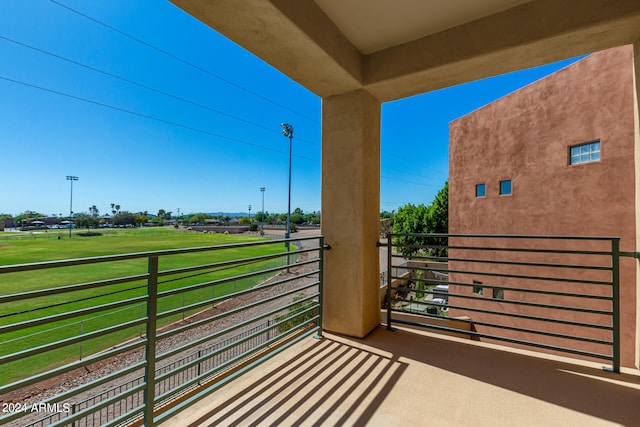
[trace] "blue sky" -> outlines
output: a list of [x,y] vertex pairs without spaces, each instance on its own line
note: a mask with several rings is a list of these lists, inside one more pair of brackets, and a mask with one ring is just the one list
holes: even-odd
[[[70,190],[66,175],[79,176],[73,187],[74,212],[84,212],[94,203],[102,213],[108,213],[113,202],[130,211],[216,212],[260,211],[261,205],[260,187],[265,187],[265,211],[285,212],[287,208],[288,140],[281,134],[280,123],[291,123],[295,129],[292,176],[292,209],[298,207],[307,212],[320,210],[321,99],[165,0],[30,0],[2,3],[0,17],[0,183],[0,213],[18,214],[28,209],[47,214],[68,214]],[[569,60],[547,66],[513,73],[384,104],[382,110],[381,209],[391,211],[406,203],[429,204],[448,178],[448,128],[449,122],[573,62]]]

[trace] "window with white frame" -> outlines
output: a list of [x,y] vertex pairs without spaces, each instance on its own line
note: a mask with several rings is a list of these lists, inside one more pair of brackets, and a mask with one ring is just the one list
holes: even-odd
[[572,165],[585,163],[599,161],[601,156],[600,155],[600,141],[596,141],[587,143],[570,147],[570,164]]

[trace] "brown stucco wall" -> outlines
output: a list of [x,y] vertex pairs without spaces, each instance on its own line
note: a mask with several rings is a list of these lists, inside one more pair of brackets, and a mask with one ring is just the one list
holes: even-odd
[[[633,47],[626,46],[597,53],[457,120],[450,124],[450,162],[449,229],[451,233],[465,233],[620,236],[622,251],[636,251],[636,193],[634,125]],[[636,365],[636,324],[637,320],[636,259],[621,259],[622,363],[627,366]],[[601,140],[601,161],[569,166],[569,146]],[[499,180],[512,179],[513,195],[499,196]],[[475,197],[475,186],[479,183],[486,183],[486,197]],[[471,288],[460,288],[459,293],[471,293]]]

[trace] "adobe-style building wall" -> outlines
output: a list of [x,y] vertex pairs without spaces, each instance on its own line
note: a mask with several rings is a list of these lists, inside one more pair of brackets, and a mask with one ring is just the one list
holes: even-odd
[[[636,199],[638,195],[636,172],[635,124],[637,117],[634,81],[634,50],[631,45],[597,53],[465,116],[450,124],[450,159],[449,232],[455,233],[608,236],[620,236],[622,251],[636,251],[637,225]],[[622,366],[637,366],[638,343],[636,330],[638,319],[637,259],[621,258],[621,286]],[[570,165],[570,147],[600,140],[600,161]],[[512,195],[499,195],[499,183],[503,180],[512,180]],[[476,184],[485,183],[486,193],[484,197],[476,197]],[[460,287],[449,292],[472,293],[472,289]],[[482,314],[463,313],[476,319]]]

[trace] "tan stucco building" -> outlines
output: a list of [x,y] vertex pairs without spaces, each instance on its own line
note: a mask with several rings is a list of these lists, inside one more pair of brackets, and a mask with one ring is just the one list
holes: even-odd
[[[555,73],[450,123],[450,190],[449,221],[451,233],[543,235],[566,236],[620,236],[620,251],[637,252],[640,187],[639,167],[640,147],[636,138],[637,116],[634,98],[634,70],[640,60],[632,46],[624,46],[593,54]],[[638,347],[637,343],[639,275],[637,259],[622,257],[620,269],[621,331],[621,352],[623,366],[637,366]],[[457,287],[455,291],[472,294],[474,289]],[[484,320],[487,316],[474,312],[473,320]],[[569,289],[569,285],[555,284],[555,289]],[[484,278],[476,277],[473,282],[486,284]],[[596,277],[599,272],[592,272],[582,278]],[[487,291],[480,298],[493,299]],[[488,279],[494,285],[500,283],[500,279]],[[590,243],[580,242],[580,250]],[[461,314],[462,310],[453,310],[452,315]],[[519,327],[533,322],[521,321]],[[472,299],[471,305],[483,305]]]

